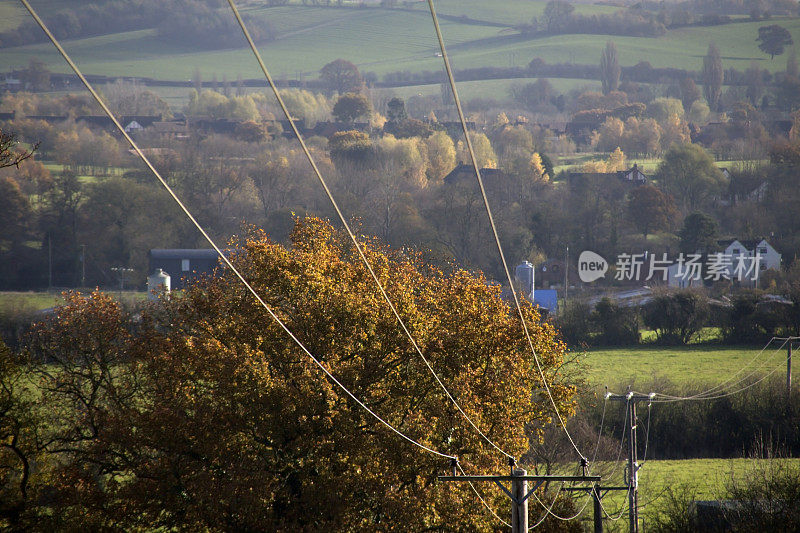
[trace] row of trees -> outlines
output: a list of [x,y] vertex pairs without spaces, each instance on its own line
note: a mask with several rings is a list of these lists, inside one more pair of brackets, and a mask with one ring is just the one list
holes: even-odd
[[[488,188],[503,237],[511,243],[513,261],[561,254],[564,245],[588,247],[608,256],[643,245],[641,238],[657,234],[653,252],[677,247],[674,232],[687,216],[698,210],[713,215],[722,235],[765,235],[784,223],[769,206],[783,200],[771,187],[782,188],[780,155],[768,167],[731,169],[731,181],[724,178],[705,149],[690,144],[682,100],[660,97],[647,104],[627,102],[627,93],[612,90],[606,94],[583,92],[572,101],[597,129],[588,142],[612,154],[609,159],[585,165],[583,176],[555,175],[547,153],[574,149],[570,139],[558,137],[544,127],[500,115],[473,139],[481,166],[501,171]],[[365,93],[347,93],[334,100],[305,91],[287,90],[284,95],[294,117],[328,117],[333,107],[340,118],[370,117],[371,126],[384,135],[346,132],[332,139],[312,138],[308,142],[338,196],[344,197],[348,215],[359,218],[364,230],[397,245],[416,245],[443,259],[449,258],[500,275],[490,244],[474,179],[442,181],[458,164],[470,162],[457,131],[446,133],[433,115],[426,124],[409,116],[420,111],[397,98],[375,101],[375,111]],[[242,219],[263,224],[279,238],[285,237],[289,211],[330,214],[329,207],[296,147],[261,122],[276,115],[268,97],[258,93],[229,97],[207,90],[193,94],[186,112],[192,117],[228,117],[242,121],[230,135],[210,135],[195,130],[184,140],[143,132],[138,139],[149,149],[163,171],[219,235],[231,235]],[[12,124],[26,140],[42,140],[41,156],[60,162],[75,174],[103,174],[118,166],[136,165],[110,136],[68,122],[56,128],[42,121],[18,119]],[[79,245],[101,232],[82,229],[92,218],[86,199],[110,185],[53,176],[45,167],[31,163],[14,172],[13,179],[28,198],[30,212],[43,213],[58,202],[48,198],[54,188],[81,189],[70,215],[71,239],[54,242],[65,250],[61,268],[74,273],[63,283],[74,284]],[[744,104],[731,113],[728,122],[715,127],[715,151],[743,146],[765,150],[771,141],[755,109]],[[50,98],[19,93],[5,97],[2,107],[18,114],[93,110],[89,101],[76,97]],[[628,168],[626,154],[665,153],[663,164],[653,176],[659,185],[635,190],[608,173]],[[114,280],[100,273],[108,267],[132,262],[142,268],[146,251],[126,245],[115,249],[87,276],[99,284]],[[33,257],[47,249],[49,230],[36,221],[17,243],[41,242]],[[791,234],[779,232],[773,243],[789,257],[796,244]],[[116,106],[127,103],[125,85],[106,88]],[[125,181],[151,187],[146,174],[134,171],[115,186],[124,188]],[[193,246],[193,242],[169,231],[164,246]],[[46,279],[41,267],[30,269],[40,281]],[[566,180],[566,186],[553,187],[553,180]],[[547,94],[545,82],[533,88]],[[114,241],[109,229],[108,236],[97,242]],[[700,103],[687,97],[695,110]]]
[[[223,3],[218,0],[192,0],[181,2],[154,0],[123,0],[125,1],[90,3],[76,8],[42,13],[45,22],[58,40],[143,29],[156,28],[158,37],[166,42],[212,48],[242,44],[241,33],[232,14],[221,10]],[[0,33],[0,47],[18,46],[45,41],[46,37],[34,21],[26,20],[17,27]],[[274,30],[266,20],[245,15],[249,30],[255,41],[274,39]]]
[[[757,178],[764,171],[734,171],[728,183],[709,155],[697,145],[677,145],[668,151],[655,175],[658,186],[630,187],[612,173],[628,167],[623,150],[616,149],[608,160],[587,165],[582,174],[561,174],[565,186],[554,187],[552,163],[540,149],[547,133],[502,119],[486,134],[474,134],[473,141],[480,165],[487,169],[487,189],[503,238],[508,240],[512,261],[558,254],[565,244],[584,246],[610,256],[652,234],[663,235],[656,247],[675,245],[671,234],[689,214],[699,210],[718,214],[711,224],[742,238],[770,229],[783,216],[769,208],[776,201],[792,210],[791,170],[781,170],[796,147],[776,148],[766,184]],[[434,255],[499,274],[477,185],[470,173],[456,174],[447,184],[442,179],[460,163],[470,162],[462,142],[455,143],[445,131],[411,132],[397,116],[391,123],[411,135],[374,137],[354,131],[337,134],[329,141],[312,137],[307,143],[347,214],[358,218],[364,230],[396,245],[412,245],[431,250]],[[173,228],[181,226],[179,214],[161,206],[165,200],[146,171],[129,171],[125,176],[89,183],[77,179],[77,172],[102,174],[105,167],[136,164],[121,151],[114,137],[79,126],[57,130],[44,138],[54,143],[46,152],[72,170],[54,173],[37,161],[27,161],[6,176],[20,207],[18,220],[27,220],[27,231],[13,232],[6,238],[20,247],[32,241],[42,243],[31,259],[55,242],[57,270],[74,273],[59,283],[76,283],[80,243],[98,243],[89,255],[95,265],[87,275],[91,283],[107,283],[107,267],[129,264],[143,268],[147,249],[148,230],[140,225],[150,216],[172,225],[170,231],[158,232],[150,247],[193,246],[193,240]],[[159,147],[150,154],[163,174],[218,235],[231,235],[243,219],[265,225],[277,238],[285,238],[289,212],[333,213],[302,155],[290,140],[270,137],[256,122],[243,122],[232,136],[218,135],[181,140],[144,135],[139,137],[144,146]],[[28,283],[45,280],[41,266],[20,268]],[[788,232],[776,232],[775,243],[784,252],[796,245]],[[115,222],[99,227],[92,222],[104,217],[94,210],[108,205]],[[127,218],[120,202],[140,206],[144,218]],[[4,278],[13,285],[22,281],[16,274]],[[760,187],[767,192],[753,196],[750,191]]]
[[550,0],[546,5],[541,18],[534,17],[529,24],[520,25],[515,28],[524,33],[562,34],[577,33],[619,35],[651,37],[663,35],[666,29],[662,23],[656,20],[656,16],[641,10],[630,10],[622,9],[613,14],[591,15],[574,14],[574,6],[565,0]]
[[779,302],[766,298],[763,292],[757,290],[741,291],[728,302],[720,300],[710,301],[701,289],[656,294],[651,301],[640,307],[626,307],[608,299],[601,300],[593,308],[586,303],[579,300],[570,303],[558,320],[559,329],[566,340],[573,346],[592,345],[618,346],[639,344],[641,340],[641,328],[645,327],[655,332],[657,344],[684,345],[697,340],[702,330],[707,327],[719,328],[719,337],[714,340],[730,344],[757,344],[765,342],[776,335],[796,335],[800,329],[800,294],[795,270],[782,287],[792,303]]

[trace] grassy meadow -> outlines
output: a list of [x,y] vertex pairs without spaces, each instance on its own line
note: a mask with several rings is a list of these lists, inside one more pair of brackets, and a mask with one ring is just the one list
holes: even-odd
[[[639,499],[640,517],[644,518],[645,528],[648,519],[658,514],[669,489],[679,493],[686,488],[696,500],[717,500],[731,478],[742,479],[752,472],[767,467],[767,459],[692,459],[690,460],[665,460],[644,462],[639,471]],[[626,491],[611,491],[604,498],[604,506],[607,512],[615,518],[624,510],[621,519],[616,521],[604,520],[604,526],[607,531],[627,531]],[[624,456],[622,461],[616,466],[615,475],[602,482],[623,487]],[[530,508],[531,517],[540,515],[543,511],[538,505]],[[590,503],[583,516],[591,520],[592,507]],[[779,462],[800,463],[800,459],[786,459]],[[613,463],[602,466],[613,471],[614,467]],[[579,506],[584,505],[582,499]]]
[[[773,371],[780,372],[785,370],[786,349],[781,347],[781,341],[774,341],[762,351],[763,346],[734,346],[694,345],[683,347],[643,346],[595,349],[578,356],[578,371],[589,385],[596,387],[608,386],[614,388],[630,383],[640,383],[654,380],[668,380],[678,386],[697,384],[719,383],[727,379],[746,365],[746,369],[737,376],[742,377],[753,372],[758,376]],[[800,372],[800,363],[793,357],[793,372]]]
[[[622,66],[647,61],[656,67],[676,67],[699,70],[709,43],[714,41],[722,51],[724,68],[746,69],[753,60],[762,68],[772,71],[785,69],[785,55],[771,60],[756,47],[757,29],[766,22],[743,21],[720,26],[678,28],[658,38],[645,38],[598,35],[563,35],[535,38],[519,35],[511,26],[540,15],[546,1],[507,0],[500,6],[476,0],[441,0],[436,6],[443,17],[442,28],[455,68],[491,66],[524,66],[538,56],[550,63],[567,62],[594,64],[598,62],[601,48],[611,39],[617,44]],[[249,6],[245,10],[251,15],[268,20],[278,31],[278,38],[259,47],[275,77],[291,79],[316,77],[320,67],[336,58],[345,58],[357,64],[362,71],[370,71],[380,75],[396,71],[439,71],[442,67],[432,26],[424,2],[416,2],[411,9],[311,7],[294,4],[276,7]],[[244,46],[223,50],[198,50],[191,47],[160,42],[153,29],[117,33],[66,41],[64,46],[86,73],[113,76],[137,76],[173,80],[189,80],[197,69],[205,79],[228,77],[260,78],[260,74],[252,56]],[[33,57],[43,59],[51,70],[64,72],[68,69],[49,43],[7,48],[0,55],[0,71],[23,66]],[[27,16],[13,1],[0,0],[0,28],[17,24]],[[791,32],[796,42],[800,41],[800,19],[789,20],[776,18],[768,22],[782,24]],[[613,13],[613,7],[576,4],[576,13]],[[35,7],[44,10],[67,4],[52,1],[35,3]],[[498,87],[489,84],[477,88],[477,94],[493,95]]]
[[[4,314],[22,312],[31,312],[50,308],[64,303],[64,299],[60,292],[20,292],[8,291],[6,292],[0,292],[0,315]],[[106,291],[114,298],[126,305],[132,305],[146,298],[147,293],[143,291]],[[84,292],[92,289],[75,289]]]

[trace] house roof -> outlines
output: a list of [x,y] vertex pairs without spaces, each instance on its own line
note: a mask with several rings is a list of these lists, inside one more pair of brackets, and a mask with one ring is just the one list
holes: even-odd
[[729,239],[719,240],[718,243],[721,246],[725,248],[729,247],[731,244],[738,241],[744,248],[748,250],[752,250],[756,248],[762,241],[766,240],[762,238],[757,238],[755,239]]
[[534,291],[534,303],[540,307],[546,309],[551,312],[556,312],[558,304],[557,291],[553,289],[539,289]]
[[[464,164],[460,164],[443,179],[445,184],[452,185],[466,178],[475,178],[475,173],[473,165]],[[504,174],[501,170],[493,168],[481,168],[480,170],[481,178],[485,180],[495,180],[502,177]]]
[[614,177],[624,181],[632,181],[627,179],[627,176],[632,173],[639,173],[646,181],[647,177],[635,163],[634,166],[628,169],[620,171],[601,173],[603,172],[570,172],[569,175],[576,178],[583,177],[595,177],[599,178]]
[[187,124],[183,121],[156,121],[151,124],[156,133],[185,133],[187,130]]
[[155,259],[216,259],[218,255],[216,251],[212,249],[150,249],[150,258]]

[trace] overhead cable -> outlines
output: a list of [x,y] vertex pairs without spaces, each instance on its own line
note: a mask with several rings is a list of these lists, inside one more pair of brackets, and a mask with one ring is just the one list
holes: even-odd
[[350,227],[297,127],[247,28],[234,1],[228,0],[231,9],[254,55],[288,122],[313,170],[357,251],[383,298],[387,303],[402,329],[440,387],[459,412],[487,443],[504,456],[513,459],[513,456],[502,449],[484,433],[462,408],[444,384],[427,359],[391,300],[366,256],[361,245]]
[[144,163],[154,175],[187,217],[217,253],[220,258],[259,303],[294,342],[325,374],[336,385],[369,414],[401,438],[420,448],[432,454],[445,458],[457,460],[457,457],[437,451],[421,443],[406,435],[373,411],[341,383],[302,343],[289,329],[286,325],[265,302],[222,251],[155,168],[135,142],[121,125],[115,116],[69,56],[27,0],[20,0],[25,7],[81,81]]
[[472,143],[463,111],[458,94],[455,81],[447,53],[435,8],[432,0],[427,0],[440,48],[447,75],[465,137],[465,142],[470,155],[494,238],[509,285],[520,319],[522,327],[539,374],[555,413],[569,441],[581,459],[587,459],[581,452],[567,429],[565,421],[558,408],[535,350],[533,343],[522,309],[521,304],[512,279],[489,203],[486,191]]

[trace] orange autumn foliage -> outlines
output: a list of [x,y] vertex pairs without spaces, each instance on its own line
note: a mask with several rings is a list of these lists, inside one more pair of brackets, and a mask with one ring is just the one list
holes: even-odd
[[[493,531],[498,525],[466,485],[437,483],[436,476],[448,470],[447,461],[422,451],[385,428],[331,383],[227,270],[190,288],[183,295],[148,306],[132,324],[115,304],[103,296],[75,297],[35,334],[30,350],[62,367],[39,375],[42,391],[71,374],[71,387],[91,399],[53,431],[57,441],[71,443],[70,459],[54,466],[53,479],[60,479],[59,516],[68,523],[95,528],[171,528],[219,531],[417,531],[430,529]],[[485,442],[452,405],[411,346],[350,243],[326,222],[309,217],[298,221],[289,248],[272,242],[257,229],[233,244],[234,261],[261,296],[317,358],[362,401],[407,435],[443,453],[457,455],[468,473],[507,472],[506,459]],[[398,310],[435,370],[469,416],[502,448],[519,458],[552,415],[515,310],[500,298],[500,289],[476,274],[457,269],[447,273],[424,264],[416,254],[365,241],[366,254]],[[574,389],[560,373],[566,351],[551,325],[541,321],[534,307],[524,308],[539,358],[563,415],[572,414]],[[506,496],[487,489],[487,502],[504,515]],[[83,337],[90,330],[107,354],[91,359],[92,342]],[[64,408],[74,397],[59,402],[55,391],[50,400]]]

